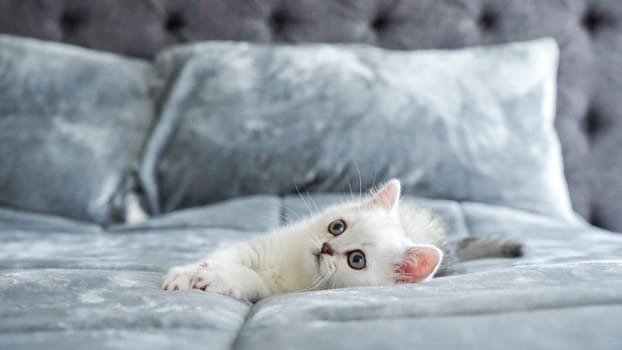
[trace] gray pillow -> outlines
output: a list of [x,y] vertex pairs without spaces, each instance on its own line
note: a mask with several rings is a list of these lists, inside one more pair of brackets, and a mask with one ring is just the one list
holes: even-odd
[[249,194],[342,191],[352,189],[356,193],[390,177],[401,177],[405,193],[429,197],[497,204],[531,211],[567,220],[574,219],[563,173],[560,146],[553,126],[558,50],[553,38],[528,42],[451,51],[391,51],[361,45],[332,45],[268,46],[246,43],[215,42],[198,44],[169,50],[158,56],[156,67],[169,82],[169,92],[162,104],[161,120],[150,143],[143,174],[163,212]]
[[105,223],[113,221],[117,202],[122,206],[121,191],[129,190],[132,170],[138,167],[154,114],[150,83],[154,76],[149,63],[70,46],[1,35],[0,43],[0,206],[15,208],[65,216],[92,222]]

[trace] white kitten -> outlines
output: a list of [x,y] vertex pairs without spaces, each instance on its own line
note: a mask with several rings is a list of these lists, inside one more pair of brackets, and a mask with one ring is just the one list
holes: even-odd
[[[400,181],[392,180],[365,200],[332,206],[309,218],[294,224],[280,228],[258,239],[215,252],[202,262],[173,268],[164,276],[162,288],[168,290],[198,289],[228,295],[253,301],[274,294],[292,292],[356,286],[367,286],[422,282],[432,278],[439,270],[445,270],[449,256],[444,224],[428,210],[400,201]],[[505,240],[470,237],[458,243],[457,254],[462,260],[496,256],[518,256],[522,254],[520,244]]]

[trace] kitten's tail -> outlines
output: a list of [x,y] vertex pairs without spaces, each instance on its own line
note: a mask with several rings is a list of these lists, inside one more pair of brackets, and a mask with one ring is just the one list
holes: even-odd
[[456,256],[459,261],[463,261],[490,258],[517,258],[523,256],[523,243],[505,237],[493,236],[471,236],[450,242],[450,244],[454,250]]

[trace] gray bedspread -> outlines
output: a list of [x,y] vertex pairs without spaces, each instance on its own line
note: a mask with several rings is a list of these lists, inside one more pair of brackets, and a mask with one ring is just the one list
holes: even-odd
[[571,226],[525,212],[473,203],[427,200],[422,202],[446,218],[455,236],[498,234],[522,238],[526,245],[526,257],[519,259],[499,259],[461,263],[456,274],[421,284],[365,288],[353,288],[273,296],[252,305],[243,301],[199,291],[166,292],[159,289],[160,276],[168,267],[201,259],[211,250],[259,235],[272,228],[340,198],[332,195],[316,195],[308,206],[297,197],[253,196],[180,212],[153,219],[141,225],[102,228],[63,219],[23,214],[5,210],[0,213],[0,349],[148,348],[203,349],[277,349],[286,348],[427,349],[488,348],[519,349],[622,349],[622,236],[583,225]]

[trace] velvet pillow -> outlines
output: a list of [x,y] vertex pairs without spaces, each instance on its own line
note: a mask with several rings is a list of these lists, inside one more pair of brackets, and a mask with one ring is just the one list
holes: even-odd
[[154,117],[151,81],[155,76],[149,63],[61,44],[0,35],[0,206],[65,216],[101,224],[113,221],[123,209],[123,196],[130,188],[133,169],[137,169]]
[[368,46],[312,44],[288,46],[272,46],[247,43],[216,42],[197,44],[168,50],[158,57],[156,67],[169,84],[168,94],[163,97],[159,124],[150,143],[143,172],[153,199],[166,211],[257,193],[325,192],[364,189],[391,177],[401,177],[405,193],[429,197],[489,203],[522,209],[566,220],[574,219],[563,173],[560,146],[554,128],[558,47],[552,38],[528,42],[457,50],[393,51]]

